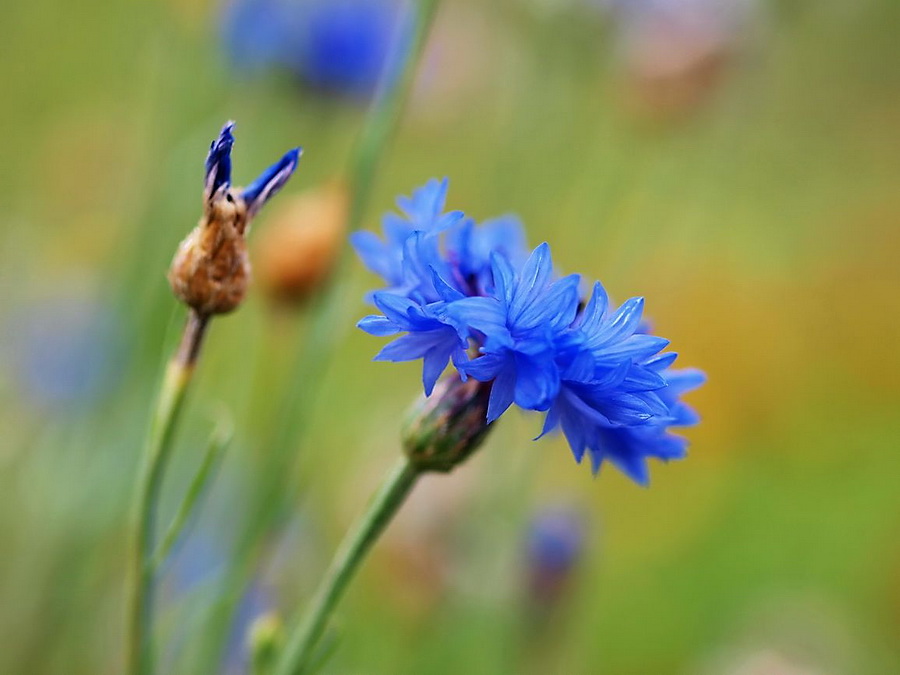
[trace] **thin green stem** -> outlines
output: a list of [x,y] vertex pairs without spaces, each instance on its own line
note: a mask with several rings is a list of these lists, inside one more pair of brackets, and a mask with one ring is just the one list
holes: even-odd
[[420,473],[404,458],[390,473],[363,516],[345,537],[317,591],[303,620],[291,634],[275,670],[275,675],[298,675],[309,663],[318,642],[339,600],[370,549],[409,495]]
[[153,671],[151,639],[153,585],[155,577],[151,558],[155,543],[155,527],[162,483],[170,455],[176,426],[210,317],[200,316],[191,310],[179,349],[167,367],[147,439],[142,466],[135,495],[131,568],[127,647],[127,668],[130,675],[148,675]]
[[155,573],[164,564],[175,545],[181,537],[188,522],[195,511],[198,501],[212,477],[214,470],[218,465],[224,451],[232,439],[232,430],[229,422],[224,424],[215,430],[209,442],[200,466],[195,474],[181,503],[151,561],[151,572]]

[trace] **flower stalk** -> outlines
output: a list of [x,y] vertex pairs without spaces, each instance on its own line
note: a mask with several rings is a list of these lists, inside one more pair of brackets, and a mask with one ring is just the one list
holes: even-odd
[[134,675],[145,675],[152,672],[151,628],[153,611],[152,598],[155,578],[154,561],[155,533],[159,499],[164,475],[170,457],[175,430],[202,345],[210,317],[191,309],[178,350],[168,365],[158,397],[143,456],[143,464],[135,493],[133,538],[131,556],[130,598],[127,651],[128,672]]
[[480,447],[493,427],[485,420],[490,388],[472,379],[464,382],[454,374],[439,382],[431,396],[423,399],[413,409],[403,433],[403,447],[405,456],[388,475],[363,516],[346,535],[316,593],[303,620],[289,638],[275,675],[300,675],[309,664],[329,619],[350,581],[373,545],[399,510],[421,475],[429,472],[448,473],[465,461]]
[[212,316],[233,311],[241,304],[249,284],[250,268],[245,239],[253,217],[284,185],[296,169],[300,154],[300,148],[292,149],[245,188],[234,188],[231,183],[231,157],[234,123],[227,122],[211,145],[206,159],[202,216],[198,224],[179,245],[170,267],[168,277],[173,294],[190,309],[181,342],[166,370],[147,438],[135,495],[130,577],[126,655],[128,673],[132,675],[150,675],[153,671],[152,629],[154,584],[157,570],[195,508],[215,462],[217,441],[213,443],[160,549],[156,551],[156,523],[162,486],[172,450],[174,433],[202,346],[205,334]]
[[220,423],[219,427],[214,430],[201,463],[188,488],[184,498],[154,554],[151,567],[153,572],[157,572],[167,560],[173,549],[182,537],[198,505],[199,500],[206,490],[212,479],[226,449],[232,438],[232,430],[230,421]]
[[415,466],[407,459],[402,459],[390,472],[364,515],[348,533],[339,548],[314,597],[302,622],[288,640],[274,675],[299,675],[308,666],[333,611],[368,552],[405,501],[421,474],[421,470]]

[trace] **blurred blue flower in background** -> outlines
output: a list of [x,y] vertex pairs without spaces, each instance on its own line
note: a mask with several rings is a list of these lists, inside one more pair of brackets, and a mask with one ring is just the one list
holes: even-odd
[[10,360],[8,372],[13,374],[19,391],[29,403],[39,408],[51,408],[55,411],[88,407],[114,386],[121,364],[123,338],[113,308],[88,296],[73,293],[31,302],[27,307],[11,318],[5,338],[10,347],[5,354]]
[[384,336],[406,333],[383,348],[375,360],[402,361],[423,359],[423,385],[428,396],[448,362],[452,362],[464,381],[468,376],[491,385],[486,422],[492,423],[514,403],[522,409],[547,413],[541,436],[560,427],[579,463],[588,452],[595,474],[607,459],[639,484],[648,483],[647,458],[672,459],[685,456],[686,440],[668,433],[668,427],[696,424],[696,415],[678,397],[703,383],[700,371],[671,371],[676,354],[660,354],[669,341],[648,334],[642,318],[644,299],[635,297],[613,310],[601,283],[596,283],[589,301],[581,303],[578,274],[559,278],[554,269],[548,243],[541,244],[526,258],[522,228],[514,219],[495,220],[479,226],[458,211],[444,212],[448,181],[433,180],[398,202],[404,217],[389,213],[383,220],[385,240],[364,231],[351,238],[362,261],[389,285],[369,297],[384,314],[365,317],[357,325],[370,334]]
[[585,524],[582,510],[571,507],[556,505],[542,508],[534,514],[528,528],[526,543],[526,568],[529,596],[540,607],[549,608],[558,601],[583,553],[585,542]]
[[250,72],[277,69],[289,71],[307,85],[329,92],[363,99],[374,91],[385,69],[403,14],[404,2],[398,0],[233,0],[226,5],[222,20],[222,36],[226,52],[237,69]]

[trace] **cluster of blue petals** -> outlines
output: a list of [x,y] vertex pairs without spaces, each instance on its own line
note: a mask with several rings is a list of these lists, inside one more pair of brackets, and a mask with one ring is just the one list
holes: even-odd
[[543,243],[529,253],[520,222],[510,215],[478,224],[458,211],[444,211],[448,182],[433,180],[397,202],[400,212],[387,214],[383,220],[383,238],[365,230],[352,235],[352,243],[365,265],[384,279],[386,286],[368,298],[381,313],[363,318],[357,325],[371,335],[396,336],[374,359],[392,361],[423,360],[423,384],[427,396],[450,362],[462,377],[492,383],[486,422],[493,422],[512,406],[545,413],[542,435],[561,428],[578,462],[588,453],[595,474],[607,459],[641,485],[648,482],[647,458],[674,459],[685,456],[686,440],[669,432],[669,428],[696,424],[697,416],[679,397],[705,380],[700,371],[671,369],[677,354],[663,352],[669,341],[647,333],[642,318],[643,298],[633,298],[618,307],[611,306],[602,284],[595,283],[587,300],[583,302],[579,275],[560,276],[554,271],[549,244]]

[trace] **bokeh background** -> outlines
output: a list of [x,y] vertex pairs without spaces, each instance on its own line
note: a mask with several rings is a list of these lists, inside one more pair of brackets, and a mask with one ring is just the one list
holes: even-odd
[[[707,370],[709,384],[689,397],[703,415],[686,461],[653,465],[650,489],[639,488],[608,467],[594,480],[559,438],[532,443],[540,422],[524,415],[505,418],[483,451],[450,477],[427,478],[377,549],[339,610],[337,649],[322,672],[338,674],[471,673],[818,675],[900,672],[900,68],[897,45],[900,5],[892,0],[622,0],[444,0],[400,130],[384,153],[365,223],[374,229],[395,198],[434,176],[451,178],[449,205],[480,219],[513,211],[523,217],[532,244],[550,240],[559,268],[601,279],[615,298],[644,295],[655,327],[681,355],[680,362]],[[307,18],[271,23],[275,3],[223,7],[210,0],[146,2],[32,0],[6,3],[0,30],[0,155],[0,673],[116,673],[122,661],[124,582],[130,492],[160,370],[183,319],[163,276],[176,245],[198,219],[204,151],[224,120],[236,118],[235,181],[244,183],[293,144],[306,148],[299,172],[254,226],[254,241],[285,214],[278,207],[342,175],[365,116],[371,73],[357,70],[381,53],[380,20],[366,20],[339,45],[316,45],[314,37],[339,28]],[[338,541],[396,455],[401,414],[421,391],[417,366],[370,362],[380,342],[353,329],[373,278],[349,258],[332,299],[340,316],[327,366],[307,382],[288,382],[310,325],[304,308],[275,307],[258,285],[241,311],[214,323],[179,441],[166,503],[170,509],[192,472],[215,417],[228,409],[237,433],[188,539],[164,573],[159,624],[164,673],[247,672],[246,632],[257,616],[292,618],[309,595]],[[267,440],[291,385],[304,390],[309,422],[293,441],[287,509],[228,615],[220,603],[236,540],[267,462]],[[313,61],[330,49],[353,51],[352,59]],[[224,642],[204,637],[224,626]]]

